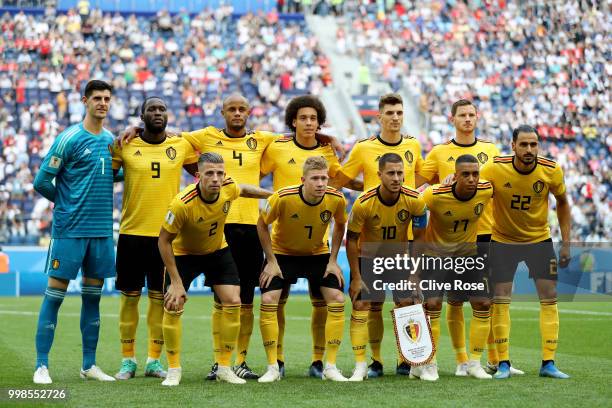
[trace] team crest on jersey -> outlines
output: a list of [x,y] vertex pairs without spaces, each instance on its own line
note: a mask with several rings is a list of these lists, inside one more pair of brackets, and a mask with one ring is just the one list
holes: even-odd
[[321,213],[320,212],[320,217],[323,222],[324,223],[328,223],[331,218],[332,214],[331,211],[327,210],[326,210]]
[[486,153],[482,152],[481,152],[479,153],[478,153],[477,157],[481,164],[485,164],[488,160],[488,155]]
[[223,207],[222,209],[225,214],[227,214],[229,210],[231,205],[230,201],[226,201],[223,205]]
[[172,160],[174,160],[175,159],[177,154],[176,150],[172,147],[168,147],[166,150],[166,155]]
[[399,221],[403,223],[404,222],[409,218],[409,213],[407,210],[403,209],[397,213],[397,217],[399,220]]
[[256,150],[257,148],[257,141],[255,138],[251,137],[247,139],[246,142],[247,145],[250,150]]
[[60,265],[60,261],[57,259],[53,259],[52,262],[52,268],[55,270],[59,269]]
[[474,213],[477,215],[481,215],[483,211],[484,205],[482,203],[478,203],[475,207],[474,209]]
[[543,181],[539,180],[533,184],[533,189],[536,193],[540,194],[543,190],[545,185]]
[[413,343],[417,343],[420,339],[422,332],[420,323],[417,321],[410,319],[404,327],[404,333],[409,340]]
[[408,163],[411,164],[413,163],[414,157],[411,151],[406,151],[404,155],[405,158]]

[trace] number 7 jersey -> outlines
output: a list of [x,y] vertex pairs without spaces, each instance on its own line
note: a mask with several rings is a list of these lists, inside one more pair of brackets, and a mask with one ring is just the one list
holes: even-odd
[[139,137],[121,148],[116,143],[113,149],[113,169],[124,168],[124,187],[120,230],[121,234],[142,236],[157,237],[169,204],[180,189],[180,181],[183,165],[197,162],[197,157],[192,147],[186,140],[179,136],[172,136],[157,144],[148,143]]

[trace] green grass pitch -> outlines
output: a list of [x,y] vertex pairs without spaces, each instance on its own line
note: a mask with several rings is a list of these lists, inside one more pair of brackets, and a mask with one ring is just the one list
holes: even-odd
[[[353,407],[404,406],[428,407],[489,406],[499,407],[584,406],[610,406],[612,399],[612,351],[610,338],[612,333],[612,309],[608,302],[582,302],[560,303],[561,331],[557,363],[560,368],[572,376],[570,380],[545,379],[537,376],[540,361],[539,308],[537,303],[518,302],[512,305],[511,355],[515,366],[526,371],[526,375],[503,381],[453,377],[455,362],[444,322],[438,359],[441,379],[435,383],[426,383],[394,375],[396,355],[388,303],[385,309],[386,328],[383,348],[385,363],[384,378],[357,383],[332,383],[306,377],[311,348],[310,325],[310,302],[306,296],[292,296],[287,306],[287,328],[285,337],[287,377],[278,383],[264,385],[253,382],[240,386],[203,381],[212,361],[210,326],[211,297],[193,297],[187,303],[183,323],[182,382],[179,387],[169,389],[161,386],[158,379],[146,378],[142,376],[146,354],[146,297],[141,303],[141,315],[137,338],[137,357],[140,364],[136,379],[111,384],[80,380],[78,373],[81,362],[81,345],[79,325],[80,297],[68,297],[61,308],[54,345],[50,357],[50,368],[54,384],[46,388],[65,387],[69,393],[68,406],[161,406],[312,407],[341,406]],[[34,336],[40,297],[0,298],[0,388],[4,389],[0,406],[16,406],[6,400],[6,388],[35,388],[32,379],[35,356]],[[118,370],[120,362],[118,334],[118,297],[104,297],[101,304],[102,326],[97,358],[98,365],[111,375]],[[248,362],[256,372],[262,373],[265,367],[265,358],[256,318]],[[345,374],[350,374],[354,364],[350,345],[348,318],[338,364]],[[471,317],[470,308],[466,307],[466,322]],[[33,403],[21,403],[17,406],[39,406]]]

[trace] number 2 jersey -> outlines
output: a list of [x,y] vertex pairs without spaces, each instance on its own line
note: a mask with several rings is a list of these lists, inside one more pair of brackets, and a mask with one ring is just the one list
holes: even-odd
[[120,230],[120,234],[155,237],[159,236],[159,232],[170,202],[180,190],[180,181],[183,165],[197,162],[197,157],[189,142],[179,136],[168,136],[163,142],[156,144],[147,142],[139,137],[134,139],[127,145],[120,147],[116,143],[113,149],[113,169],[117,170],[122,166],[124,171],[124,188]]
[[104,128],[100,134],[92,134],[84,128],[83,124],[79,123],[68,128],[58,135],[41,165],[39,169],[55,176],[56,195],[54,203],[52,233],[52,238],[71,238],[108,237],[112,236],[113,186],[113,173],[111,167],[111,153],[114,140],[113,134]]
[[551,237],[548,221],[548,200],[549,192],[555,195],[562,195],[566,190],[561,167],[554,161],[541,157],[537,158],[536,166],[529,173],[521,173],[514,165],[512,156],[500,156],[481,168],[481,177],[491,182],[494,188],[493,209],[493,214],[495,221],[493,225],[492,240],[507,243],[533,243],[543,241]]

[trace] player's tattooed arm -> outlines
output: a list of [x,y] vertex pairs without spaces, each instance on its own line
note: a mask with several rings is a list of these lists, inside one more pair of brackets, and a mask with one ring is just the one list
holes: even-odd
[[268,197],[273,194],[273,192],[259,187],[247,184],[240,184],[240,196],[247,198],[262,198],[264,199]]
[[364,285],[361,277],[359,261],[359,253],[358,242],[360,235],[360,233],[349,230],[348,229],[346,239],[346,253],[349,265],[351,277],[351,280],[349,288],[349,295],[353,303],[355,302],[361,291],[367,291],[367,287]]
[[559,266],[565,267],[569,264],[571,256],[570,250],[571,214],[571,210],[567,194],[565,193],[555,196],[556,200],[556,209],[562,240],[562,246],[559,255]]
[[[140,137],[144,131],[143,127],[130,126],[121,133],[117,140],[120,147],[127,145],[130,141],[137,137]],[[181,131],[174,129],[166,129],[166,135],[169,137],[180,135]]]
[[329,181],[329,185],[337,189],[340,189],[344,187],[356,191],[363,191],[364,187],[363,180],[357,179],[352,179],[345,175],[342,171],[338,171],[335,177],[334,177]]
[[339,161],[342,162],[347,154],[346,150],[340,141],[335,137],[321,133],[316,132],[316,138],[320,143],[325,144],[330,144],[338,156]]
[[170,233],[166,229],[162,227],[159,234],[158,246],[160,254],[170,278],[171,282],[164,295],[164,307],[169,310],[178,311],[182,310],[183,305],[187,300],[187,295],[177,268],[172,246],[172,242],[176,238],[177,234]]

